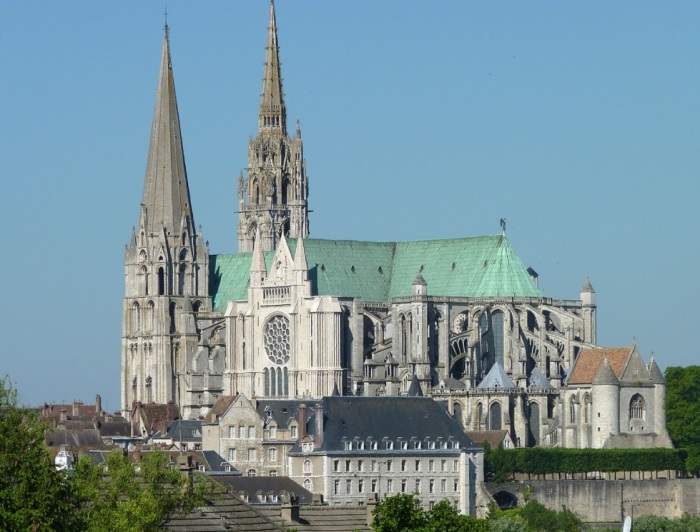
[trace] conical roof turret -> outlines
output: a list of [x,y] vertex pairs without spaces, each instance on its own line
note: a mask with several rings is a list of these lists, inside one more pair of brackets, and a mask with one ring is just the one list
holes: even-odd
[[612,369],[606,357],[600,367],[595,377],[592,382],[593,385],[619,385],[619,380]]
[[594,290],[590,281],[589,277],[586,277],[584,284],[581,289],[581,293],[595,293],[595,290]]
[[[164,29],[164,37],[160,70],[145,178],[141,214],[141,221],[148,233],[160,232],[164,226],[167,231],[177,232],[184,214],[191,209],[191,204],[182,142],[180,125],[169,46],[168,25]],[[195,222],[191,220],[192,228]]]
[[665,384],[665,379],[659,367],[652,356],[649,363],[648,368],[649,373],[650,377],[650,382],[654,384]]

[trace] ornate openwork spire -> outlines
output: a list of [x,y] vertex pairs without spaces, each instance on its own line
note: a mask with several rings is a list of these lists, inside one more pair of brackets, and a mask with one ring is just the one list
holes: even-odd
[[284,104],[277,32],[274,1],[270,1],[270,14],[268,30],[261,102],[259,112],[259,130],[279,130],[286,133],[286,110]]
[[[169,32],[167,22],[164,28],[164,37],[158,87],[157,91],[142,201],[142,221],[149,233],[161,231],[163,227],[170,231],[178,231],[184,214],[191,216],[191,205],[184,156],[169,46]],[[193,228],[195,223],[190,219]]]

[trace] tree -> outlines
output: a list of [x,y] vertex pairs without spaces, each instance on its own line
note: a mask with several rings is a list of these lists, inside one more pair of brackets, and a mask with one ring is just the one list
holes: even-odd
[[103,475],[102,469],[92,464],[87,456],[76,464],[73,486],[80,504],[80,520],[85,529],[97,532],[105,532],[126,530],[153,531],[161,529],[176,512],[188,513],[198,506],[204,504],[206,499],[216,494],[213,483],[201,475],[186,476],[177,469],[169,466],[169,457],[163,452],[158,450],[146,453],[137,465],[124,452],[116,451],[107,455],[107,476]]
[[488,524],[484,520],[480,520],[474,517],[462,515],[445,499],[435,504],[433,508],[427,513],[426,518],[427,522],[421,532],[489,532]]
[[674,444],[679,447],[700,446],[700,366],[691,366],[687,367],[668,367],[665,372],[666,388],[665,407],[668,432]]
[[579,532],[585,530],[585,526],[582,520],[572,512],[566,508],[561,511],[557,511],[549,509],[537,501],[531,500],[523,507],[518,509],[518,515],[526,521],[530,529],[537,530],[563,532]]
[[393,496],[384,498],[376,507],[373,513],[372,528],[375,532],[411,532],[419,530],[427,524],[426,513],[421,509],[419,499],[415,494],[399,493]]
[[44,444],[45,426],[34,411],[17,406],[17,394],[8,377],[0,378],[0,530],[68,530],[75,527],[74,499],[67,476],[62,472],[57,471]]

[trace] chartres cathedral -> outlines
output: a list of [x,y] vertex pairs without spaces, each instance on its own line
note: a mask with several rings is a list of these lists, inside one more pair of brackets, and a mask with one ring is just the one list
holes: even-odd
[[578,447],[669,445],[663,413],[664,379],[654,360],[645,365],[635,347],[604,349],[596,344],[596,297],[591,283],[586,278],[578,300],[559,300],[540,293],[536,272],[522,264],[503,229],[502,234],[442,240],[391,242],[309,239],[308,184],[300,126],[289,136],[280,65],[275,12],[271,2],[257,135],[249,142],[247,172],[239,176],[236,203],[238,214],[238,253],[212,256],[194,217],[195,207],[191,204],[166,25],[139,221],[124,254],[126,286],[123,311],[121,402],[127,416],[135,402],[176,403],[185,419],[203,417],[221,395],[314,399],[335,394],[369,396],[419,394],[435,396],[469,430],[506,430],[515,444]]

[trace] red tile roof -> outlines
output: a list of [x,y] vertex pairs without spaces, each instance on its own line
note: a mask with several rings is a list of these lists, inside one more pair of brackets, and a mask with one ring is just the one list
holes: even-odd
[[605,359],[607,360],[616,377],[620,379],[626,364],[633,350],[633,347],[621,347],[619,348],[606,348],[586,349],[582,350],[577,359],[572,372],[568,380],[568,384],[588,384],[592,383]]

